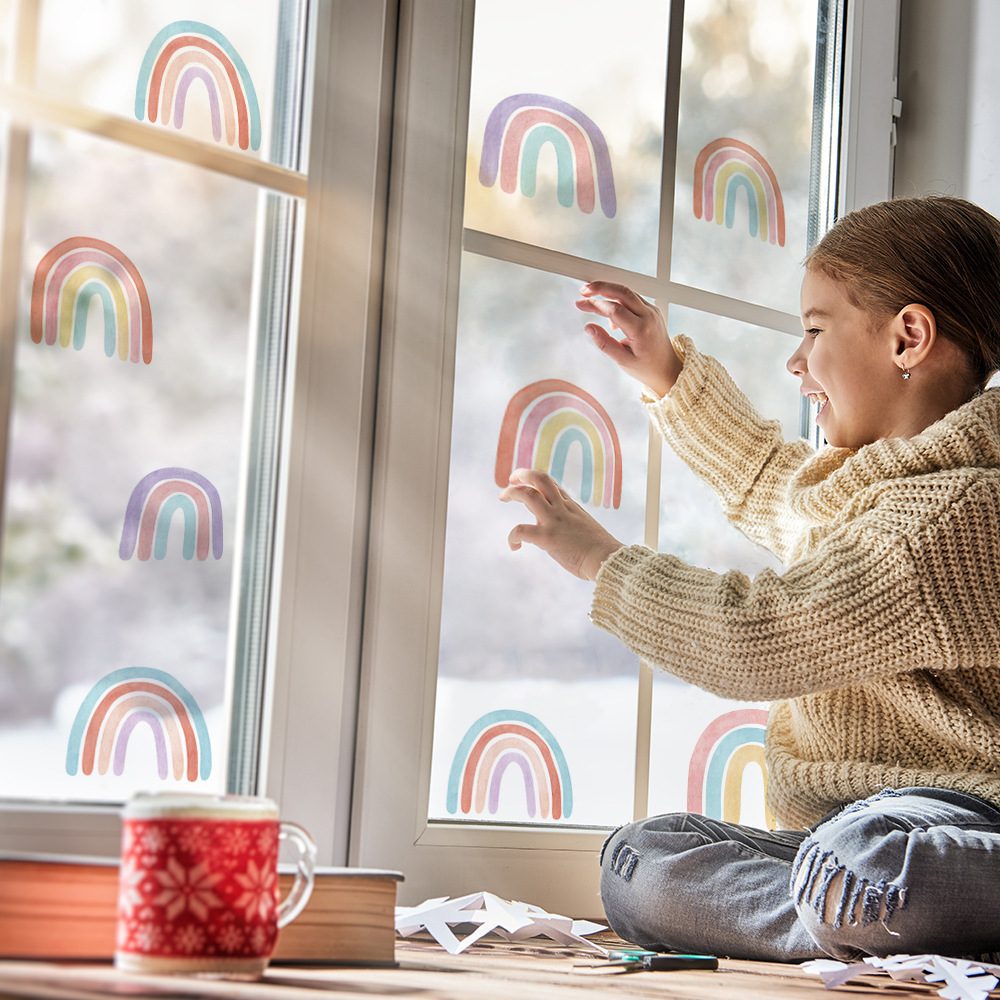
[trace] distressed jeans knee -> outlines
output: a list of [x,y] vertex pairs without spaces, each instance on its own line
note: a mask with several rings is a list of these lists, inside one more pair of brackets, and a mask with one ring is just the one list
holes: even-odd
[[887,790],[851,805],[820,825],[802,842],[791,868],[790,889],[799,920],[821,949],[835,958],[850,960],[869,955],[925,952],[972,956],[993,950],[1000,939],[1000,908],[985,887],[991,882],[988,873],[1000,858],[1000,817],[993,808],[967,796],[933,789]]

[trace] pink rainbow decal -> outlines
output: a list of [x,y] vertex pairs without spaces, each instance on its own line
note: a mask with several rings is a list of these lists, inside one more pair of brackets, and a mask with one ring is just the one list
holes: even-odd
[[513,468],[535,468],[549,473],[563,485],[566,462],[571,445],[579,445],[582,462],[580,497],[586,502],[610,508],[620,507],[622,482],[622,452],[617,432],[609,415],[595,398],[584,390],[566,381],[549,379],[530,384],[519,391],[508,403],[501,425],[495,467],[495,483],[502,488],[506,486]]
[[516,710],[497,710],[480,717],[467,731],[453,759],[447,789],[447,808],[450,813],[462,812],[495,815],[499,808],[503,776],[509,768],[516,767],[520,772],[525,793],[525,810],[530,818],[558,820],[572,813],[572,783],[564,754],[555,737],[535,716]]
[[693,204],[695,217],[732,228],[734,224],[737,192],[742,189],[746,195],[750,235],[780,246],[785,245],[785,215],[782,195],[775,173],[763,155],[753,147],[737,139],[725,137],[709,142],[697,155],[694,171]]
[[520,164],[521,191],[528,196],[534,195],[534,178],[540,146],[549,141],[556,151],[559,163],[559,198],[561,205],[572,205],[573,178],[575,173],[577,204],[582,212],[592,213],[595,202],[595,174],[602,212],[611,219],[618,211],[611,159],[606,139],[597,124],[578,108],[557,98],[537,93],[522,93],[503,99],[491,111],[485,128],[479,177],[483,186],[492,187],[499,171],[502,191],[512,193],[516,190]]
[[86,695],[74,719],[67,745],[66,768],[68,774],[107,774],[110,769],[117,776],[123,775],[130,738],[140,724],[147,725],[153,736],[158,778],[194,781],[207,779],[211,772],[211,752],[209,735],[201,709],[185,687],[169,674],[152,668],[129,667],[114,671],[101,678]]
[[[764,754],[765,735],[768,713],[762,709],[739,709],[722,714],[709,724],[698,739],[690,760],[688,776],[687,810],[728,822],[739,822],[742,809],[742,782],[745,769],[752,764],[761,769],[766,796],[767,772]],[[764,805],[770,823],[773,819]]]
[[214,140],[222,141],[224,124],[226,144],[244,149],[259,150],[261,142],[261,123],[259,107],[253,83],[244,61],[228,39],[216,29],[202,22],[182,20],[173,22],[161,30],[149,45],[140,68],[135,97],[135,115],[138,120],[172,122],[177,130],[183,127],[185,107],[191,86],[197,80],[203,85],[208,97]]
[[146,287],[136,266],[120,249],[103,240],[82,236],[65,239],[48,251],[36,267],[32,285],[30,313],[30,333],[33,342],[82,349],[85,340],[89,300],[95,293],[101,297],[104,311],[105,352],[108,357],[116,355],[122,360],[150,364],[153,350],[152,312]]
[[134,488],[127,503],[119,549],[119,558],[126,560],[137,554],[140,560],[165,558],[169,531],[173,515],[179,509],[183,515],[184,525],[183,558],[206,560],[210,551],[215,559],[221,559],[223,552],[223,516],[221,499],[215,487],[207,478],[192,470],[174,467],[168,467],[148,473]]

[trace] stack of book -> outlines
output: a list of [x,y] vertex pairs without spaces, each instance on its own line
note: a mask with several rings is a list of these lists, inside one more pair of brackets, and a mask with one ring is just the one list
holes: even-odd
[[[118,872],[117,860],[21,854],[0,854],[0,958],[87,959],[112,959],[115,949]],[[395,938],[394,921],[397,885],[404,877],[398,872],[375,869],[318,867],[313,892],[303,912],[280,932],[272,961],[286,962],[375,965],[394,964]],[[289,871],[279,874],[281,896],[287,895],[293,876]]]

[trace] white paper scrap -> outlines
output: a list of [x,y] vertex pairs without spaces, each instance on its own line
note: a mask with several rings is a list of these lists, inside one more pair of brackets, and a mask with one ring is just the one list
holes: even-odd
[[895,955],[884,958],[870,957],[852,965],[827,959],[819,959],[803,963],[801,967],[807,973],[820,976],[828,989],[834,989],[861,975],[883,972],[898,981],[923,981],[932,985],[942,984],[937,993],[945,1000],[985,1000],[1000,982],[1000,966],[935,955]]
[[[518,941],[533,937],[544,936],[560,944],[581,946],[606,956],[608,951],[585,937],[607,928],[603,925],[549,913],[542,908],[529,903],[505,900],[491,893],[483,891],[454,898],[445,897],[431,898],[413,907],[399,906],[395,912],[395,929],[404,938],[424,929],[451,954],[459,954],[490,932],[510,940]],[[455,932],[456,928],[462,930],[470,929],[461,939]]]

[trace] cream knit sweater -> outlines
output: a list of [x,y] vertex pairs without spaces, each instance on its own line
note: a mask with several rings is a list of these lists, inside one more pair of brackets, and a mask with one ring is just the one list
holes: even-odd
[[591,618],[646,660],[685,680],[726,698],[772,701],[766,741],[770,803],[781,827],[808,827],[836,806],[890,787],[929,785],[967,791],[1000,806],[1000,389],[989,389],[911,439],[883,439],[856,450],[783,442],[778,422],[763,420],[717,361],[699,353],[686,336],[673,341],[685,364],[669,396],[645,404],[665,441],[717,492],[727,516],[745,535],[773,550],[787,567],[781,575],[767,569],[752,579],[739,572],[716,573],[640,546],[626,546],[604,561],[597,578]]

